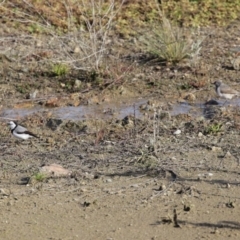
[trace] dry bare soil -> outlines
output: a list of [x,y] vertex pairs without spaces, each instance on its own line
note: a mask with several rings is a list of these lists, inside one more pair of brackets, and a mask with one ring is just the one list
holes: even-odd
[[[184,62],[175,66],[161,64],[155,61],[148,61],[143,54],[133,50],[137,41],[118,39],[112,40],[112,56],[121,50],[121,57],[117,58],[115,75],[112,80],[101,85],[82,80],[76,71],[63,78],[42,72],[41,63],[36,55],[28,51],[39,47],[38,54],[50,42],[45,35],[39,42],[19,34],[17,38],[5,33],[0,49],[10,49],[8,59],[3,54],[1,61],[0,111],[1,116],[0,143],[0,212],[0,239],[10,240],[17,239],[50,239],[54,240],[81,239],[129,239],[148,240],[165,239],[240,239],[240,205],[239,154],[240,150],[239,137],[239,121],[240,117],[238,107],[211,105],[205,107],[206,118],[194,114],[194,107],[211,99],[217,99],[211,82],[219,78],[239,90],[239,71],[233,68],[230,61],[240,50],[240,35],[239,20],[223,28],[199,28],[199,36],[204,37],[200,58],[195,68],[191,68]],[[15,109],[36,108],[40,106],[44,110],[25,117],[20,116],[17,120],[39,135],[41,139],[33,139],[29,142],[17,141],[11,136],[4,113],[6,109]],[[53,118],[52,108],[69,105],[73,106],[78,105],[95,106],[104,110],[99,114],[88,115],[81,121],[64,120]],[[120,119],[115,115],[114,108],[108,109],[109,103],[118,105],[133,98],[132,105],[139,98],[144,98],[148,102],[141,106],[141,116],[137,117],[133,114]],[[57,176],[53,173],[49,176],[38,175],[39,169],[42,165],[59,164],[71,172],[65,176]],[[171,116],[172,106],[178,102],[185,102],[193,105],[193,113]],[[74,86],[76,79],[80,79],[83,85],[80,90],[69,90],[66,86]],[[38,89],[37,98],[29,99],[29,95]],[[22,55],[21,62],[13,61],[16,54]],[[179,135],[173,133],[178,129],[182,130]]]

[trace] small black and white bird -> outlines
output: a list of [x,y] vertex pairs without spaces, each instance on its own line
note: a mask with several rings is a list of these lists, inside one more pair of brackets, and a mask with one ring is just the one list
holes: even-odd
[[39,138],[38,136],[32,133],[22,126],[17,124],[16,122],[12,121],[11,122],[10,120],[9,125],[11,129],[11,133],[16,137],[23,140],[26,140],[32,137]]
[[226,99],[231,99],[236,96],[240,96],[240,93],[226,84],[225,84],[219,80],[218,80],[213,83],[215,86],[216,94],[217,92],[218,96]]

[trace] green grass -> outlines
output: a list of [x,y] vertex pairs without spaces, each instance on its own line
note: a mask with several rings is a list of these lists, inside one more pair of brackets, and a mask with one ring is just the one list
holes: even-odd
[[67,65],[60,63],[56,63],[58,64],[54,64],[52,67],[52,72],[54,76],[62,76],[66,75],[69,71],[69,67]]
[[33,179],[37,181],[38,182],[42,182],[46,179],[46,175],[42,173],[38,173],[40,172],[37,173],[33,175]]
[[176,64],[186,58],[192,59],[196,59],[200,52],[201,48],[201,44],[202,40],[201,39],[195,40],[197,41],[192,40],[194,36],[189,33],[184,32],[183,28],[178,27],[173,25],[167,18],[163,17],[163,20],[161,24],[153,29],[153,34],[147,35],[144,39],[144,41],[147,46],[149,52],[155,57],[162,61],[165,61],[171,63]]
[[[233,20],[239,17],[240,7],[240,0],[227,0],[229,1],[217,0],[164,0],[160,1],[156,0],[141,1],[137,0],[132,0],[130,1],[126,1],[121,10],[115,17],[116,22],[115,26],[116,30],[124,35],[132,35],[133,30],[138,26],[142,27],[152,23],[159,19],[158,8],[160,8],[167,18],[183,26],[193,26],[222,25],[227,25]],[[4,20],[6,26],[13,26],[17,23],[16,28],[27,29],[29,31],[35,33],[41,32],[41,28],[34,26],[34,24],[39,24],[48,28],[50,24],[63,32],[84,26],[84,22],[82,17],[82,13],[85,12],[87,16],[91,15],[91,8],[85,10],[84,6],[89,6],[89,0],[78,1],[74,0],[64,1],[56,1],[52,0],[44,1],[29,0],[27,5],[24,1],[18,0],[13,0],[9,1],[3,1],[0,5],[0,14]],[[66,9],[71,9],[71,23],[69,27],[69,15]],[[104,2],[102,12],[105,13],[107,1]],[[115,1],[116,7],[117,9],[119,6],[121,1]]]
[[222,131],[222,124],[220,123],[215,123],[207,127],[206,128],[204,132],[206,133],[204,134],[216,134]]

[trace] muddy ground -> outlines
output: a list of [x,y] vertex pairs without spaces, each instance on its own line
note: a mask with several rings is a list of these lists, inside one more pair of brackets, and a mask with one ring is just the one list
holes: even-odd
[[[201,53],[196,68],[191,68],[186,61],[176,66],[162,65],[155,61],[148,61],[142,52],[135,51],[136,41],[112,41],[113,51],[108,57],[114,56],[115,50],[123,52],[112,66],[117,66],[113,80],[102,86],[82,81],[81,91],[73,88],[78,73],[72,72],[67,78],[56,77],[40,73],[45,66],[31,51],[45,45],[49,40],[43,37],[40,43],[25,36],[14,39],[12,35],[5,35],[0,47],[2,53],[6,53],[6,49],[12,49],[1,57],[0,102],[1,125],[0,136],[1,165],[0,172],[0,208],[1,214],[0,239],[59,239],[63,240],[72,239],[208,239],[239,239],[240,223],[239,136],[239,108],[228,104],[226,106],[210,104],[205,107],[205,114],[201,116],[191,113],[171,116],[172,105],[185,102],[194,106],[199,103],[204,103],[212,99],[218,100],[211,82],[219,78],[239,90],[239,71],[233,68],[231,60],[240,50],[240,26],[238,21],[225,28],[207,28],[199,29],[199,36],[204,37]],[[4,114],[6,109],[26,109],[39,107],[44,110],[24,117],[20,115],[13,118],[26,126],[41,138],[28,141],[18,141],[11,134]],[[52,114],[53,107],[70,106],[97,106],[104,110],[99,114],[89,114],[79,121],[56,119]],[[115,109],[106,107],[109,103],[119,105],[130,100],[132,105],[139,99],[146,99],[146,103],[140,107],[142,115],[138,117],[134,116],[134,111],[124,118],[117,118]],[[55,172],[44,176],[38,173],[42,165],[58,164],[69,171],[65,176],[56,176]],[[69,78],[73,89],[67,89]],[[37,90],[37,98],[30,97]],[[181,130],[181,134],[176,134],[175,130]],[[13,60],[18,55],[18,61]]]

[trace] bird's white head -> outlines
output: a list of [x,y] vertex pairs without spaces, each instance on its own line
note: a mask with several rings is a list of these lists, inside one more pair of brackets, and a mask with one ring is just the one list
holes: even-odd
[[17,124],[13,121],[11,121],[8,123],[11,129],[14,129],[16,126]]

